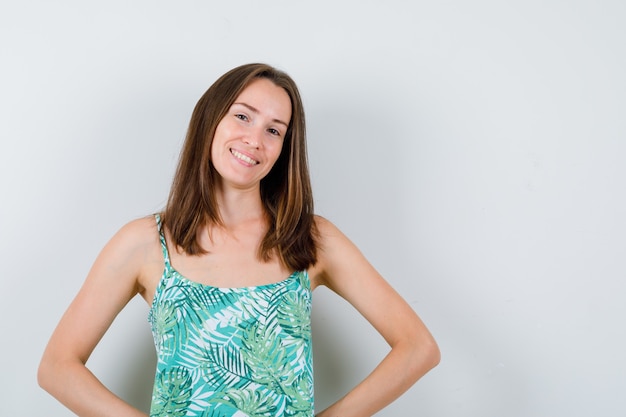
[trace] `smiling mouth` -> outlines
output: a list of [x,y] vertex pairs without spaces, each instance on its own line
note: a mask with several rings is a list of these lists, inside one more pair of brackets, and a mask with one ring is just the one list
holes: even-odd
[[231,154],[237,158],[238,159],[251,165],[255,165],[259,164],[259,161],[257,161],[233,149],[230,149]]

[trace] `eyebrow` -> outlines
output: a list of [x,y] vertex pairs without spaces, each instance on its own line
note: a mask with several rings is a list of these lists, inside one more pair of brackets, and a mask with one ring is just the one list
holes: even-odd
[[[251,111],[258,114],[259,112],[260,114],[259,110],[252,106],[246,103],[240,102],[236,102],[232,104],[235,105],[239,105],[243,106],[247,108]],[[288,128],[288,123],[285,122],[279,119],[273,119],[272,121],[283,125]]]

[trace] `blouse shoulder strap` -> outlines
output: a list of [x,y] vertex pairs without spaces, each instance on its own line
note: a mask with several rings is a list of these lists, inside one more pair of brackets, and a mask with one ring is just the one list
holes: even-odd
[[169,270],[170,266],[170,263],[169,254],[162,226],[161,216],[157,213],[155,216],[158,231],[161,244],[162,252],[164,257],[165,265]]

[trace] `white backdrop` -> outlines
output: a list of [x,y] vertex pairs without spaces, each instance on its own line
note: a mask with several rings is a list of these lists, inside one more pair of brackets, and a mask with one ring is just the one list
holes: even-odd
[[[0,299],[0,416],[65,416],[72,415],[36,386],[36,368],[48,337],[78,288],[101,247],[126,221],[159,210],[164,204],[188,120],[195,102],[216,77],[236,65],[256,61],[268,62],[291,73],[300,86],[308,115],[310,156],[317,210],[347,233],[428,324],[441,346],[443,363],[380,416],[567,417],[626,414],[626,325],[625,221],[626,91],[626,5],[622,0],[466,1],[250,1],[60,1],[2,1],[0,8],[0,249],[2,264]],[[346,303],[323,288],[313,296],[317,407],[327,406],[368,373],[386,352],[386,345]],[[124,310],[88,364],[114,391],[141,408],[148,408],[155,359],[144,301],[137,298]]]

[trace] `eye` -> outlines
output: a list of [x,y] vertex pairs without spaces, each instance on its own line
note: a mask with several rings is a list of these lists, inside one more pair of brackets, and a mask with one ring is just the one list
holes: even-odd
[[276,136],[280,136],[281,135],[280,131],[274,128],[269,128],[268,131],[271,134]]
[[240,120],[244,121],[248,121],[249,120],[247,115],[238,113],[234,115],[236,116],[235,117]]

